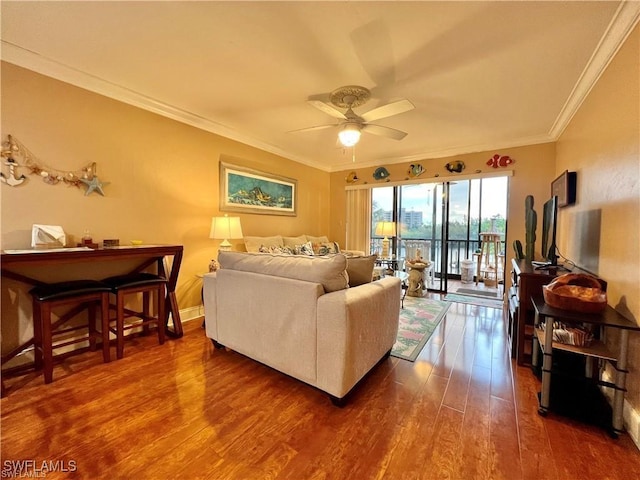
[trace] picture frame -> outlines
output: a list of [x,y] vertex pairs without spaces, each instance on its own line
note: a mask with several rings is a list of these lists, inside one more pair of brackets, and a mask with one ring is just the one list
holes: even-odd
[[566,170],[551,183],[551,196],[558,196],[558,207],[563,207],[575,204],[576,200],[576,184],[577,176],[576,172],[570,172]]
[[256,214],[297,216],[297,180],[283,176],[264,172],[226,162],[220,160],[220,211]]

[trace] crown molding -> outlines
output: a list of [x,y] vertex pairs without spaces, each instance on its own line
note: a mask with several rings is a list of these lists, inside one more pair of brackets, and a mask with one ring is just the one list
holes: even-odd
[[629,1],[625,0],[619,6],[595,50],[551,128],[548,135],[553,142],[558,139],[565,129],[603,73],[640,19],[640,2],[636,0]]
[[362,162],[325,165],[307,158],[294,155],[266,142],[241,133],[234,129],[106,80],[79,70],[3,40],[1,44],[0,56],[2,60],[64,82],[209,132],[322,171],[334,172],[356,167],[361,168],[378,165],[382,163],[392,164],[467,154],[483,151],[517,147],[556,141],[562,133],[610,62],[640,19],[640,1],[628,1],[624,0],[620,5],[598,45],[547,135],[525,138],[502,144],[489,144],[461,146],[438,151],[424,152],[399,158],[383,158]]
[[308,159],[294,156],[268,143],[243,134],[234,129],[201,116],[150,97],[96,76],[89,74],[6,41],[2,40],[0,54],[0,59],[7,62],[72,85],[177,121],[206,131],[312,167],[327,171]]

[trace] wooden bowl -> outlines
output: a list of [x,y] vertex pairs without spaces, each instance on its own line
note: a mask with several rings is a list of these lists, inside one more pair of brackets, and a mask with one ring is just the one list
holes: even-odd
[[603,311],[607,304],[606,293],[599,289],[575,286],[565,286],[553,289],[546,285],[542,287],[545,302],[552,307],[560,309],[584,313],[598,313]]

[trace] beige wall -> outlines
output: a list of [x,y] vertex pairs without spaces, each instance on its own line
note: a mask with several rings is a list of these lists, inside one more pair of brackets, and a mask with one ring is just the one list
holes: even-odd
[[[501,171],[514,171],[509,183],[509,194],[507,210],[508,223],[506,256],[508,260],[513,257],[512,241],[518,239],[525,244],[525,199],[527,195],[534,195],[536,211],[541,212],[542,205],[550,196],[550,183],[554,176],[555,143],[543,144],[470,154],[447,158],[431,159],[395,165],[386,166],[390,174],[388,181],[397,182],[410,180],[407,174],[410,163],[421,163],[427,172],[419,177],[422,182],[440,182],[448,179],[455,180],[456,174],[449,173],[444,167],[449,161],[460,160],[465,163],[466,168],[458,177],[480,176],[484,174],[495,174]],[[345,239],[344,227],[346,219],[345,214],[346,195],[345,190],[347,176],[353,169],[331,173],[331,235],[343,244]],[[384,186],[388,182],[374,180],[372,175],[376,167],[355,170],[360,180],[352,185],[377,185]],[[514,159],[514,163],[505,168],[494,169],[485,163],[496,153],[509,156]],[[541,221],[539,212],[538,236],[541,230]],[[538,241],[536,251],[540,250]]]
[[[576,205],[560,209],[559,232],[559,248],[568,258],[589,260],[598,245],[595,266],[598,274],[608,281],[608,302],[640,325],[640,65],[640,27],[637,26],[590,94],[557,143],[557,155],[556,174],[568,170],[577,172],[577,200]],[[640,335],[632,333],[627,398],[636,411],[640,413]]]
[[[329,174],[72,86],[6,63],[2,63],[2,142],[11,134],[26,146],[39,161],[48,166],[62,170],[75,170],[96,161],[99,178],[109,184],[104,187],[105,197],[95,193],[85,197],[83,189],[61,185],[49,186],[35,176],[29,176],[28,182],[17,187],[1,184],[1,248],[29,248],[32,223],[60,224],[77,242],[87,228],[95,239],[118,238],[122,245],[139,238],[146,243],[184,244],[184,257],[177,290],[179,308],[184,309],[199,305],[201,280],[196,276],[207,270],[209,261],[217,253],[217,242],[208,238],[212,216],[218,215],[219,157],[225,155],[240,158],[245,166],[298,179],[298,215],[293,217],[241,214],[244,235],[299,234],[325,234],[329,226]],[[2,282],[2,341],[4,350],[30,334],[30,300],[22,292],[15,301],[12,291],[18,286]],[[15,313],[18,308],[23,312],[22,324],[17,332]],[[240,241],[234,240],[236,248],[243,248]]]

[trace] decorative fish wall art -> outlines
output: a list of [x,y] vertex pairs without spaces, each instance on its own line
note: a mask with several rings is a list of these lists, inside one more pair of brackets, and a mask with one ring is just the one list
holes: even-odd
[[487,165],[493,167],[491,168],[505,167],[513,163],[515,161],[507,155],[503,155],[495,154],[487,161]]

